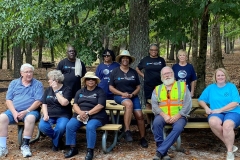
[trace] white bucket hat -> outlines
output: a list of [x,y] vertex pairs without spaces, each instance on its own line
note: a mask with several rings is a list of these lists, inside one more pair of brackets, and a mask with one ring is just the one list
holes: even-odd
[[83,78],[82,76],[82,83],[85,85],[86,78],[91,78],[96,79],[98,85],[100,83],[100,79],[96,76],[94,72],[87,72]]
[[131,56],[128,50],[121,50],[119,55],[116,57],[116,60],[119,64],[120,62],[121,57],[125,56],[130,57],[132,61],[131,62],[130,64],[134,62],[135,60],[135,58]]

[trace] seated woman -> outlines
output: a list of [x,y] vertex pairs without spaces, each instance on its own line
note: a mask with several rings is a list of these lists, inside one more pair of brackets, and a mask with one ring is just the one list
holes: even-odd
[[128,66],[136,59],[134,57],[130,56],[129,52],[126,50],[122,50],[120,54],[116,57],[116,61],[120,63],[120,67],[115,68],[110,75],[110,77],[109,88],[112,93],[114,93],[114,100],[118,103],[124,106],[125,106],[124,120],[125,130],[125,139],[128,143],[129,142],[133,141],[130,130],[130,125],[132,116],[132,112],[133,113],[137,121],[139,130],[140,132],[141,140],[140,138],[140,143],[142,147],[146,148],[148,147],[148,143],[146,139],[145,138],[145,128],[144,119],[139,98],[137,94],[139,93],[140,89],[140,83],[139,78],[137,72],[133,69]]
[[[64,145],[64,143],[62,143],[62,139],[61,139],[64,134],[66,130],[66,126],[69,120],[72,116],[72,107],[70,103],[68,103],[72,100],[71,93],[71,89],[68,87],[62,84],[64,77],[60,70],[53,70],[48,73],[48,79],[49,87],[46,89],[42,98],[42,106],[43,118],[41,118],[39,125],[39,130],[43,133],[51,138],[52,138],[52,150],[54,151],[58,151],[58,147],[60,147],[60,145]],[[51,125],[56,124],[54,128]]]
[[[210,127],[213,132],[225,145],[227,149],[227,160],[234,160],[234,153],[239,149],[233,145],[235,137],[234,128],[237,128],[240,124],[240,118],[239,93],[235,85],[230,82],[230,78],[225,69],[220,68],[215,71],[213,78],[214,83],[209,85],[203,92],[198,100],[200,105],[203,107],[208,115],[208,120]],[[210,104],[210,109],[209,107],[207,104]]]
[[87,72],[82,79],[85,87],[77,91],[74,100],[73,108],[75,113],[68,123],[66,127],[66,145],[70,145],[70,150],[65,154],[65,158],[69,158],[79,153],[76,147],[76,133],[78,129],[84,125],[86,125],[87,152],[85,160],[92,160],[94,155],[93,151],[95,147],[96,139],[96,129],[104,125],[108,122],[108,117],[105,110],[106,102],[106,95],[103,89],[97,86],[99,84],[100,80],[95,74],[94,72]]

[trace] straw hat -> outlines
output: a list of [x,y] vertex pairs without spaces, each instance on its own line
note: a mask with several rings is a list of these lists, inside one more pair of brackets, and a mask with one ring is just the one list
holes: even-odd
[[126,56],[131,58],[132,62],[130,64],[134,62],[135,60],[135,58],[131,56],[128,50],[121,50],[119,55],[116,57],[116,60],[119,64],[120,62],[121,57]]
[[98,85],[100,83],[100,79],[96,76],[94,72],[87,72],[83,78],[82,76],[82,82],[85,86],[85,82],[86,78],[91,78],[96,79]]

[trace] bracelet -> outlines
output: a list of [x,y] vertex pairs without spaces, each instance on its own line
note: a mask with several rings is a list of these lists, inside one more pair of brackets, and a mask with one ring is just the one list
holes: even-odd
[[29,114],[30,110],[29,109],[26,110]]

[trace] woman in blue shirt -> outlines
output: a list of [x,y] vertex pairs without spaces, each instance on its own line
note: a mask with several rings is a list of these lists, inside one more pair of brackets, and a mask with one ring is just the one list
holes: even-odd
[[[240,124],[240,118],[239,93],[235,85],[229,81],[230,79],[225,69],[220,68],[215,71],[213,79],[214,83],[209,85],[203,92],[198,100],[200,105],[203,107],[208,115],[208,119],[209,125],[214,134],[221,140],[222,140],[225,145],[227,149],[227,160],[234,160],[234,156],[233,152],[235,152],[239,149],[233,145],[235,137],[234,128],[237,128]],[[207,105],[209,103],[210,107]]]
[[194,96],[194,92],[197,78],[196,75],[195,71],[192,65],[193,64],[187,63],[187,55],[186,51],[181,49],[181,50],[178,51],[178,55],[177,56],[179,60],[179,63],[173,65],[172,70],[173,68],[175,79],[178,81],[185,81],[187,86],[189,90],[191,93],[192,98]]

